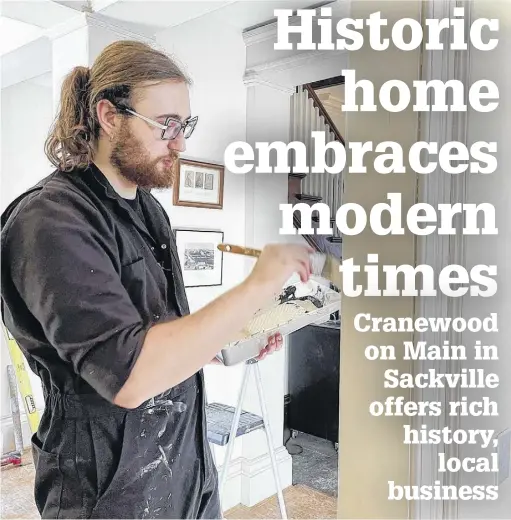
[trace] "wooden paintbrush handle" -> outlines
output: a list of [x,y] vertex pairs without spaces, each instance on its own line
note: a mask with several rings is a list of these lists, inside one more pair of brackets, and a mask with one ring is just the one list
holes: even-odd
[[259,257],[261,253],[261,250],[234,245],[228,244],[220,244],[217,246],[220,251],[248,256],[255,257]]

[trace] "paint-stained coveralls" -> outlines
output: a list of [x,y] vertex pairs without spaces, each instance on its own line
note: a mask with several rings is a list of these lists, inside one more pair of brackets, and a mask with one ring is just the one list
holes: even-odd
[[45,401],[39,429],[32,439],[35,468],[35,499],[42,518],[221,518],[217,484],[218,480],[206,435],[204,380],[202,371],[135,409],[118,408],[112,401],[127,379],[139,355],[147,332],[152,325],[186,315],[189,311],[175,243],[167,215],[157,200],[148,191],[138,188],[137,199],[128,202],[117,194],[97,167],[67,173],[56,171],[11,204],[2,216],[1,252],[2,260],[2,315],[5,325],[20,345],[32,369],[41,379]]

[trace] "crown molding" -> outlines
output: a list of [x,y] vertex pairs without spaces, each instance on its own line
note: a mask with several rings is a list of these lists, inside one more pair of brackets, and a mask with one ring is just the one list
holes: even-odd
[[287,57],[262,63],[254,66],[247,69],[247,73],[256,73],[256,74],[275,70],[282,71],[300,67],[305,65],[312,61],[317,62],[324,59],[336,57],[341,52],[346,52],[344,51],[335,51],[333,52],[328,50],[322,51],[312,50],[314,51],[306,51]]
[[259,27],[243,33],[243,38],[244,42],[247,47],[256,44],[269,40],[276,38],[277,34],[277,23],[275,22],[270,24]]
[[[278,24],[276,21],[267,24],[263,26],[257,27],[243,33],[243,39],[247,47],[256,44],[266,41],[271,40],[276,41],[278,33]],[[298,16],[294,16],[290,18],[290,26],[298,26],[300,21]]]
[[244,75],[243,80],[244,84],[248,87],[257,86],[265,86],[281,92],[285,94],[290,95],[294,94],[295,88],[282,85],[276,83],[271,81],[266,80],[260,77],[257,73],[248,72]]
[[127,39],[136,40],[152,45],[156,44],[156,39],[152,37],[135,32],[120,25],[115,24],[110,21],[105,19],[101,14],[98,13],[86,14],[88,23],[91,26],[103,28],[111,31]]
[[120,25],[114,24],[106,20],[100,15],[96,13],[79,13],[76,17],[55,26],[49,29],[45,32],[45,36],[52,41],[85,27],[99,27],[110,31],[124,38],[143,42],[152,45],[156,45],[156,40],[147,36],[132,31]]
[[[262,26],[257,27],[248,30],[243,33],[243,38],[246,46],[249,46],[270,40],[277,41],[278,28],[278,24],[276,20],[268,23]],[[289,17],[289,26],[296,26],[300,25],[300,17],[296,15]],[[316,11],[323,7],[328,7],[336,3],[335,0],[324,2],[314,7]],[[313,9],[312,8],[303,8],[306,9]]]

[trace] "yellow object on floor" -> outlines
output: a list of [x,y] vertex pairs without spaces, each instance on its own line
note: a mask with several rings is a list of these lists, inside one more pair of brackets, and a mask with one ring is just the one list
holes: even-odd
[[5,327],[3,326],[4,333],[8,344],[11,360],[15,370],[18,387],[22,397],[24,407],[32,433],[36,432],[38,428],[40,419],[39,413],[36,408],[35,401],[29,376],[26,368],[24,356],[16,341]]

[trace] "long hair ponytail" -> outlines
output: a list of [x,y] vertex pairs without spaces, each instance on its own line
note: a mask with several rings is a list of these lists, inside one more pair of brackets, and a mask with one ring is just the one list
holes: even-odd
[[91,163],[93,152],[92,140],[93,128],[93,122],[90,116],[89,84],[90,78],[90,69],[80,66],[74,68],[64,81],[62,85],[59,111],[45,144],[45,152],[51,163],[65,171]]
[[97,118],[96,107],[99,100],[104,99],[115,101],[129,102],[133,89],[148,83],[166,80],[183,81],[191,85],[190,80],[170,57],[146,44],[135,41],[118,41],[107,46],[97,58],[91,68],[77,66],[67,76],[62,84],[59,110],[45,143],[45,153],[51,163],[62,171],[70,171],[74,169],[87,167],[92,161],[97,142],[100,136],[100,125]]

